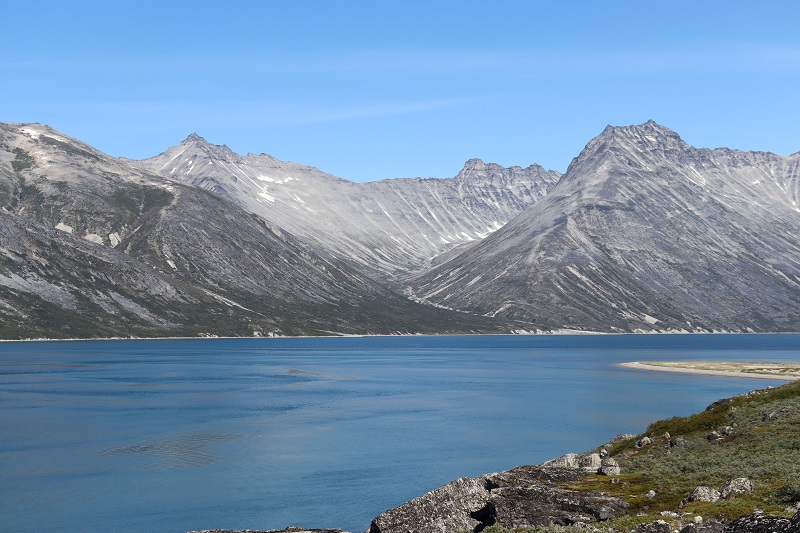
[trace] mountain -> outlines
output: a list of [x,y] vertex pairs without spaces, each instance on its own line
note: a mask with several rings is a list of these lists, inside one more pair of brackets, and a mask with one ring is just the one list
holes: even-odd
[[538,329],[569,328],[603,331],[800,331],[800,153],[785,157],[770,153],[694,148],[670,130],[651,121],[638,126],[608,127],[587,145],[549,194],[491,235],[413,279],[409,289],[417,298],[442,306],[533,323]]
[[769,153],[692,147],[670,130],[651,121],[638,126],[608,127],[587,145],[562,176],[538,166],[506,168],[472,159],[454,179],[400,179],[355,183],[262,154],[242,156],[194,135],[151,160],[136,161],[114,158],[41,124],[0,124],[0,337],[32,337],[385,333],[503,332],[518,329],[611,331],[798,331],[800,322],[800,153],[785,157]]
[[316,255],[288,233],[211,192],[137,169],[41,124],[0,124],[0,338],[63,337],[286,334],[507,331],[503,322],[416,304],[347,266]]
[[454,179],[395,179],[361,183],[352,182],[324,173],[316,168],[280,161],[266,154],[240,156],[226,146],[212,145],[194,133],[179,145],[149,159],[125,162],[176,181],[212,191],[293,234],[318,255],[334,260],[343,261],[376,278],[398,277],[425,268],[435,256],[457,245],[479,240],[501,227],[511,218],[543,197],[560,178],[560,173],[537,166],[506,168],[476,159],[469,160]]

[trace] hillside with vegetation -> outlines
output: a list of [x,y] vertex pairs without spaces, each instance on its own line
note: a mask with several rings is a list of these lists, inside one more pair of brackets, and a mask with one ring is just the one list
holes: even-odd
[[[756,391],[734,398],[716,402],[703,412],[687,417],[677,417],[652,423],[642,435],[618,443],[606,449],[609,456],[617,459],[621,472],[619,476],[588,475],[571,486],[579,491],[599,490],[608,495],[624,498],[629,504],[628,513],[606,523],[607,529],[624,531],[637,525],[656,520],[668,521],[673,529],[696,516],[729,522],[758,511],[788,518],[798,511],[800,503],[800,383],[795,382],[781,387]],[[721,497],[715,501],[702,501],[715,498],[727,480],[745,478],[752,482],[752,490]],[[711,491],[694,491],[698,487],[708,487]],[[707,492],[710,496],[702,497],[701,492]]]
[[523,466],[504,472],[457,480],[377,516],[369,533],[469,531],[489,533],[516,533],[590,531],[649,533],[800,532],[800,381],[779,387],[759,390],[714,403],[701,413],[654,422],[641,435],[621,435],[606,444],[584,454],[568,454],[538,466]]

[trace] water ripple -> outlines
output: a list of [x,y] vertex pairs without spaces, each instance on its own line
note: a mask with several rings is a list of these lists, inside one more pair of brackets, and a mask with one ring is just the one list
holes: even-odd
[[221,458],[213,453],[207,448],[209,443],[242,438],[246,435],[207,433],[201,434],[179,435],[154,441],[128,446],[107,448],[96,452],[101,456],[117,456],[121,455],[138,456],[143,456],[154,459],[146,468],[163,469],[171,469],[207,465],[215,462]]

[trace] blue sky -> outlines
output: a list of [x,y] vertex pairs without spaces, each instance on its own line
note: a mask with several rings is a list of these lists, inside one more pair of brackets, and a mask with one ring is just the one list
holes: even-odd
[[194,132],[241,153],[253,152],[310,165],[356,182],[391,177],[454,176],[468,158],[477,157],[506,166],[537,163],[561,171],[606,124],[625,125],[654,120],[677,131],[690,145],[776,152],[783,155],[800,151],[800,2],[673,1],[497,2],[335,1],[185,1],[88,2],[2,2],[0,12],[4,52],[0,61],[0,122],[43,122],[113,155],[141,158],[155,155]]

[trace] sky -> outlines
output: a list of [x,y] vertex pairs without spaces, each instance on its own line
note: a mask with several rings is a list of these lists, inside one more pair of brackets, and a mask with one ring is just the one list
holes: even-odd
[[41,122],[117,157],[147,158],[178,144],[192,132],[240,153],[267,153],[279,159],[310,165],[349,180],[364,181],[395,177],[453,177],[470,157],[507,166],[537,164],[563,172],[588,141],[609,125],[628,125],[653,120],[672,129],[694,146],[766,151],[787,155],[800,151],[800,3],[794,0],[758,2],[720,1],[414,1],[285,0],[277,1],[39,1],[0,2],[3,53],[0,57],[0,122]]

